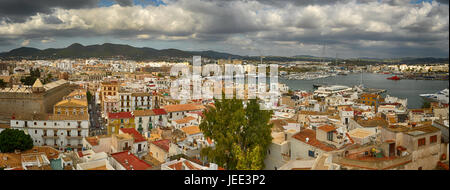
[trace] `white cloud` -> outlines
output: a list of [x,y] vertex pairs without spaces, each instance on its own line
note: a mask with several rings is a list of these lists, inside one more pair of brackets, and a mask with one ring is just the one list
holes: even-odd
[[31,41],[27,39],[25,40],[21,43],[21,46],[27,46],[30,42]]

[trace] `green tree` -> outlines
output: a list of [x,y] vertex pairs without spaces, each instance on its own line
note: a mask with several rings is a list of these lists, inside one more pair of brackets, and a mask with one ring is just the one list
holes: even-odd
[[86,95],[88,102],[91,102],[92,98],[92,95],[90,91],[88,90],[86,93]]
[[238,169],[243,170],[255,169],[256,170],[264,168],[264,159],[266,155],[267,149],[272,140],[271,133],[272,124],[268,124],[272,114],[272,111],[261,110],[256,100],[250,100],[244,109],[242,100],[232,99],[225,99],[223,94],[222,100],[215,100],[215,107],[205,112],[205,118],[200,125],[200,129],[204,132],[205,137],[215,140],[215,148],[208,147],[201,150],[201,155],[206,158],[211,162],[217,163],[218,165],[230,170]]
[[25,85],[33,85],[37,78],[38,79],[40,77],[40,73],[39,69],[35,68],[37,69],[30,68],[30,76],[28,76],[24,78],[21,79],[21,82]]
[[33,141],[30,136],[30,135],[25,134],[24,131],[16,129],[4,129],[0,134],[0,151],[3,152],[12,152],[17,149],[18,149],[22,151],[30,149],[33,147]]

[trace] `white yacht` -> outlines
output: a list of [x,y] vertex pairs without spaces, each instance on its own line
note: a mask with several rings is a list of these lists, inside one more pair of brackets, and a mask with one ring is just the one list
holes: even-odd
[[445,89],[441,91],[433,94],[420,94],[420,95],[425,101],[429,101],[445,103],[448,104],[449,102],[449,89]]

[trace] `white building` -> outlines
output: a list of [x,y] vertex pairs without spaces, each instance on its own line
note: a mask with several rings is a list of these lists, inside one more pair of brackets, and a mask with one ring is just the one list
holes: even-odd
[[138,93],[121,92],[119,95],[120,102],[119,105],[119,110],[122,112],[127,112],[134,111],[137,109],[149,109],[153,108],[153,101],[152,97],[150,93]]
[[49,116],[45,116],[35,117],[31,116],[27,118],[25,117],[19,117],[10,121],[11,128],[16,129],[23,130],[25,133],[30,135],[33,140],[33,144],[36,146],[51,146],[63,152],[66,148],[70,148],[76,150],[82,150],[83,138],[89,136],[89,117],[86,115],[73,116],[59,115],[51,115]]
[[149,137],[149,132],[154,128],[164,127],[167,126],[168,122],[167,113],[164,109],[153,109],[149,110],[145,109],[147,110],[137,110],[133,112],[135,116],[135,122],[136,130],[148,137]]

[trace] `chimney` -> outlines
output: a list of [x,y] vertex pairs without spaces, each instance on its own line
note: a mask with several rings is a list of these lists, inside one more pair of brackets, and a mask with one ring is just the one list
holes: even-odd
[[307,136],[306,141],[307,144],[309,142],[309,138]]

